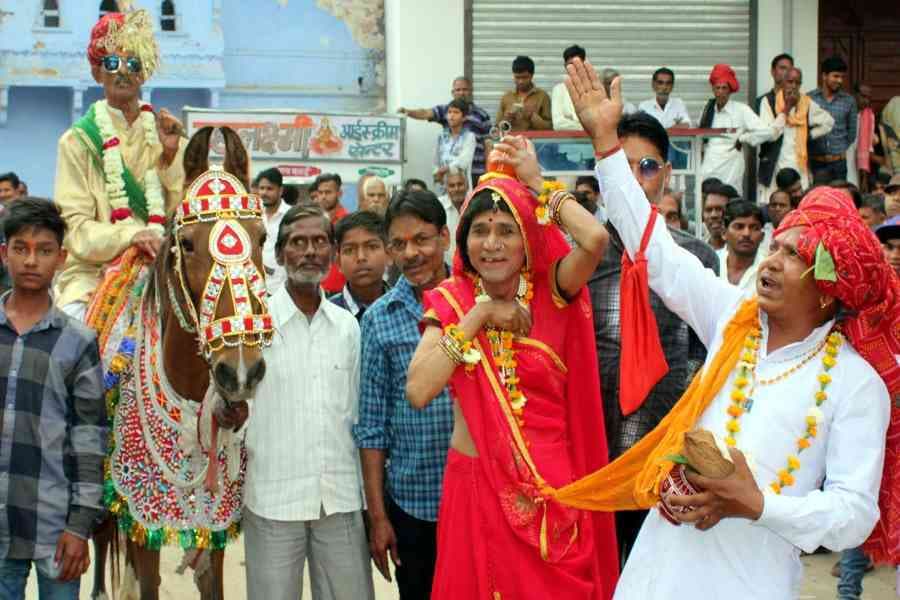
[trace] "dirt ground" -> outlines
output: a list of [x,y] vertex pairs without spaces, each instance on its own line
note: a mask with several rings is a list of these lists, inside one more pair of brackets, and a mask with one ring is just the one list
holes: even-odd
[[[830,600],[836,597],[836,579],[830,575],[829,570],[837,558],[836,554],[803,557],[803,562],[806,567],[805,585],[800,598],[804,600]],[[161,569],[163,582],[160,596],[161,600],[180,600],[198,597],[190,575],[176,575],[175,570],[182,556],[178,550],[166,549],[163,553]],[[226,554],[225,571],[225,589],[227,600],[246,600],[243,560],[243,544],[239,542],[230,546]],[[882,567],[865,577],[863,600],[892,600],[898,597],[895,592],[895,573],[893,569]],[[375,587],[377,600],[396,600],[398,596],[395,584],[386,582],[376,571]],[[81,599],[86,600],[90,598],[91,578],[86,576],[82,578]],[[37,600],[36,584],[32,575],[26,595],[27,600]],[[311,600],[308,582],[304,587],[303,600]]]

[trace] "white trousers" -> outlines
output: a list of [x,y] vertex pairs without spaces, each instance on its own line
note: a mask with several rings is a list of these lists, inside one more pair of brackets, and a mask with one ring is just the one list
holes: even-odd
[[244,507],[242,525],[244,534],[247,593],[247,598],[271,600],[296,600],[302,596],[304,563],[309,559],[312,600],[374,600],[374,593],[370,558],[361,511],[333,514],[309,521],[277,521],[261,517]]

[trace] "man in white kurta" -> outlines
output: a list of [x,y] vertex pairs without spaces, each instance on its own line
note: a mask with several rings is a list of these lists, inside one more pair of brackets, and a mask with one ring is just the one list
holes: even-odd
[[[889,404],[887,390],[876,372],[849,344],[842,345],[838,356],[828,403],[822,406],[826,418],[812,447],[804,453],[796,484],[779,496],[766,493],[763,513],[758,520],[724,519],[707,532],[689,525],[673,526],[654,509],[647,518],[619,582],[617,600],[690,597],[761,599],[794,598],[802,579],[801,550],[811,552],[821,545],[837,550],[858,545],[869,535],[879,515],[877,500],[884,455],[884,436],[888,421]],[[723,330],[743,299],[742,292],[705,269],[696,258],[676,245],[662,222],[657,223],[647,251],[650,287],[674,313],[685,319],[708,349],[708,364],[721,347]],[[773,481],[805,429],[805,420],[819,376],[818,362],[812,361],[784,381],[758,389],[753,410],[742,419],[739,447],[756,465],[755,477],[761,488]],[[596,173],[611,218],[630,254],[636,252],[651,209],[621,152],[598,163]],[[775,377],[796,364],[821,344],[834,325],[833,320],[812,331],[805,339],[767,354],[768,321],[764,312],[761,316],[762,336],[757,373],[760,379]],[[725,431],[733,374],[696,424],[718,434]]]
[[320,207],[297,206],[284,215],[275,246],[279,263],[287,272],[286,284],[274,293],[268,305],[278,334],[263,352],[267,375],[256,391],[254,411],[246,436],[247,468],[243,524],[246,553],[247,597],[292,600],[302,596],[304,564],[309,559],[313,600],[374,600],[371,568],[362,515],[364,505],[360,462],[350,430],[358,419],[360,352],[360,329],[354,316],[326,299],[319,284],[329,271],[333,254],[331,225]]
[[774,175],[784,168],[792,168],[800,173],[802,185],[805,190],[809,186],[811,179],[808,167],[808,153],[806,147],[807,140],[819,138],[830,133],[834,125],[833,117],[799,90],[802,83],[802,71],[793,67],[784,78],[781,89],[776,93],[776,107],[786,108],[786,99],[791,99],[791,106],[786,118],[779,119],[772,107],[769,102],[763,101],[760,105],[760,118],[766,125],[775,126],[777,130],[775,140],[781,137],[782,141],[770,186],[758,185],[758,201],[760,205],[767,204],[772,193],[778,189]]
[[[707,106],[701,119],[700,127],[731,129],[736,131],[710,138],[706,144],[701,167],[701,181],[714,177],[742,192],[745,167],[744,155],[742,149],[743,144],[754,146],[776,138],[779,124],[765,124],[748,105],[733,100],[729,97],[740,89],[733,70],[727,65],[716,65],[710,76],[710,80],[715,98]],[[784,117],[778,117],[782,120],[779,126],[783,127]]]
[[[900,284],[891,274],[878,245],[839,190],[824,188],[809,195],[776,235],[777,251],[761,263],[757,288],[761,300],[743,310],[758,310],[759,340],[740,359],[754,363],[752,401],[743,403],[739,429],[726,430],[736,375],[732,372],[701,411],[694,426],[736,438],[735,474],[720,480],[701,478],[706,493],[663,501],[693,507],[677,517],[681,526],[671,525],[656,509],[650,512],[621,575],[615,597],[619,600],[691,598],[796,599],[802,575],[799,553],[823,545],[835,550],[856,546],[868,538],[879,519],[879,490],[884,473],[885,435],[891,415],[890,394],[900,394],[900,368],[894,355],[900,353],[900,313],[891,299],[900,295]],[[728,327],[744,303],[739,291],[703,268],[697,259],[674,243],[663,221],[656,219],[646,250],[649,286],[669,308],[689,324],[709,351],[704,369],[721,368],[723,343],[740,343]],[[616,126],[621,114],[620,85],[614,83],[610,101],[591,66],[577,63],[569,69],[572,100],[598,155],[596,174],[610,217],[629,255],[636,255],[652,211],[616,138]],[[832,335],[838,303],[856,311],[840,321],[847,343],[836,344]],[[816,431],[794,467],[785,468],[812,426]],[[894,522],[876,529],[878,543],[895,539]],[[826,397],[816,397],[823,381],[828,384]],[[806,270],[812,261],[821,263],[815,272]],[[897,549],[880,546],[892,559]]]

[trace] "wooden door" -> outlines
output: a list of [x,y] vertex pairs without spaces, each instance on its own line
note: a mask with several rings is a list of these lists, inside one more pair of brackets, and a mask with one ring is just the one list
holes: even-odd
[[820,0],[819,64],[826,57],[836,54],[843,57],[849,68],[845,88],[850,93],[854,84],[865,83],[871,86],[873,91],[873,108],[877,112],[894,96],[900,95],[900,2],[880,0]]

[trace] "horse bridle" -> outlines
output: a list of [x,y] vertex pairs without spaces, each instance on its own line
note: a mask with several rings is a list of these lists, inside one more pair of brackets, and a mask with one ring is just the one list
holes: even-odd
[[[257,195],[247,194],[241,182],[234,176],[220,169],[213,168],[199,176],[190,187],[183,202],[178,205],[174,214],[171,247],[181,300],[170,278],[167,282],[169,300],[180,326],[187,332],[196,334],[200,354],[209,363],[212,354],[226,347],[251,346],[270,346],[274,330],[267,306],[267,292],[264,277],[252,260],[253,248],[249,235],[241,220],[262,220],[262,203]],[[183,251],[178,234],[182,228],[201,222],[214,224],[209,236],[209,248],[212,264],[201,295],[199,309],[195,305],[185,278],[183,266]],[[225,286],[231,290],[232,310],[228,316],[215,318]],[[251,296],[256,299],[260,310],[255,312]]]

